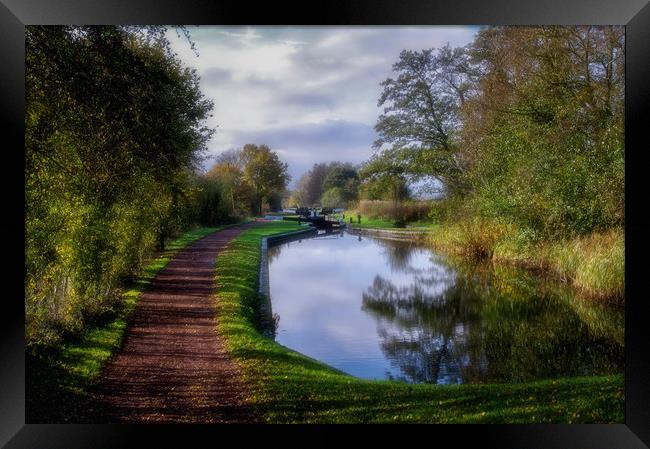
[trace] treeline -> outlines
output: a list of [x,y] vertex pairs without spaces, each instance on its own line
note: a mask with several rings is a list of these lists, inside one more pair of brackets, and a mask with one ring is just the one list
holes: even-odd
[[328,163],[317,163],[298,180],[297,186],[288,200],[288,204],[293,207],[311,207],[315,206],[328,207],[346,207],[358,199],[359,192],[359,177],[356,167],[352,164],[335,161]]
[[512,223],[538,237],[555,239],[621,227],[624,221],[624,31],[622,27],[491,27],[482,29],[470,45],[460,48],[447,47],[420,51],[403,51],[393,67],[396,76],[385,80],[379,102],[385,108],[375,127],[380,138],[375,142],[376,154],[361,170],[364,177],[375,182],[389,182],[396,179],[425,182],[442,187],[447,199],[445,207],[438,207],[438,218],[457,220],[471,216]]
[[361,167],[361,179],[375,183],[419,182],[442,192],[443,200],[434,201],[430,219],[444,225],[432,242],[472,256],[521,260],[526,264],[551,268],[592,293],[622,297],[624,282],[623,226],[624,222],[624,28],[615,26],[511,27],[482,28],[472,43],[462,48],[445,47],[420,51],[403,51],[393,68],[396,75],[383,81],[379,105],[385,108],[375,127],[378,134],[374,156]]
[[204,186],[199,213],[203,223],[208,225],[221,222],[233,216],[261,215],[266,210],[278,211],[282,206],[282,200],[286,195],[286,190],[290,177],[287,171],[288,165],[281,161],[276,153],[266,145],[246,144],[243,148],[230,150],[220,154],[216,162],[207,173],[200,177],[200,182]]
[[[248,145],[238,153],[240,160],[217,173],[199,174],[207,143],[213,131],[204,125],[213,105],[200,91],[197,72],[183,66],[170,49],[165,27],[67,26],[27,26],[26,31],[26,143],[25,169],[26,239],[26,338],[28,346],[55,344],[67,335],[78,333],[89,322],[120,307],[120,286],[137,275],[144,262],[154,251],[163,249],[167,239],[194,225],[217,225],[261,210],[261,201],[271,198],[275,188],[281,190],[286,182],[286,168],[267,147]],[[267,184],[270,166],[282,169],[272,173],[275,183]]]
[[411,192],[405,178],[397,176],[376,179],[366,175],[365,171],[350,163],[335,161],[328,163],[316,163],[298,181],[296,188],[292,192],[286,203],[292,207],[309,207],[316,206],[341,208],[356,207],[359,200],[392,200],[403,201],[411,198]]

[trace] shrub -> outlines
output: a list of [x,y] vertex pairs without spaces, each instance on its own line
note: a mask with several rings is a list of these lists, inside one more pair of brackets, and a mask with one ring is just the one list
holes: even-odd
[[588,295],[610,301],[624,302],[625,278],[624,231],[618,228],[583,236],[576,236],[557,241],[542,238],[540,233],[531,228],[520,227],[506,221],[474,217],[445,224],[429,235],[429,242],[433,247],[474,260],[483,259],[490,259],[516,263],[531,268],[542,269],[573,285]]
[[399,202],[376,200],[360,200],[357,208],[357,212],[370,218],[380,218],[393,220],[395,224],[404,226],[409,222],[421,220],[428,218],[431,207],[431,201],[416,200]]
[[552,244],[549,250],[549,258],[552,265],[558,273],[584,291],[594,296],[612,298],[620,300],[624,298],[625,280],[625,274],[624,233],[622,229],[613,229],[603,233],[594,233],[588,236],[581,237]]
[[441,231],[437,232],[432,235],[432,243],[436,246],[443,247],[468,258],[477,260],[486,259],[492,259],[495,249],[508,233],[512,232],[511,227],[503,222],[489,220],[481,217],[474,217],[469,219],[461,220],[457,224],[444,226]]

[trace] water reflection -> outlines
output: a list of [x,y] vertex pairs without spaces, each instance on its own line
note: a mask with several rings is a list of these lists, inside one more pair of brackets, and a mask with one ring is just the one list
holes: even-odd
[[429,250],[404,242],[346,235],[332,240],[325,236],[270,248],[270,280],[273,309],[281,318],[276,339],[283,344],[359,377],[384,378],[421,383],[467,383],[519,381],[575,375],[621,372],[623,368],[623,311],[592,304],[578,298],[562,284],[535,277],[524,271],[499,266],[458,264]]

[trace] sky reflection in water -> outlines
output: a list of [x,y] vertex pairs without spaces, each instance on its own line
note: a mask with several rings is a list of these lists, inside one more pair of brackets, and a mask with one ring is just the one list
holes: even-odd
[[279,343],[355,376],[370,379],[391,379],[409,382],[441,384],[522,381],[571,375],[605,374],[623,371],[623,311],[596,305],[579,298],[560,283],[536,278],[521,270],[481,265],[465,266],[452,264],[443,256],[412,244],[344,233],[286,243],[269,249],[269,272],[272,309],[279,317],[276,339]]

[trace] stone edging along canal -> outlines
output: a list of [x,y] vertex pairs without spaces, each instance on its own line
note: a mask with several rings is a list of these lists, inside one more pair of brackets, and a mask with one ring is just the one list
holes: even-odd
[[268,255],[268,248],[288,241],[298,240],[308,236],[312,236],[317,234],[317,229],[312,226],[308,228],[285,233],[276,234],[262,238],[260,250],[260,259],[258,293],[261,299],[259,311],[262,323],[263,331],[264,336],[274,338],[274,331],[272,309],[270,297],[269,272]]
[[421,241],[425,240],[430,231],[423,230],[389,229],[358,228],[352,227],[346,227],[346,231],[352,234],[357,234],[375,236],[387,239],[396,240]]

